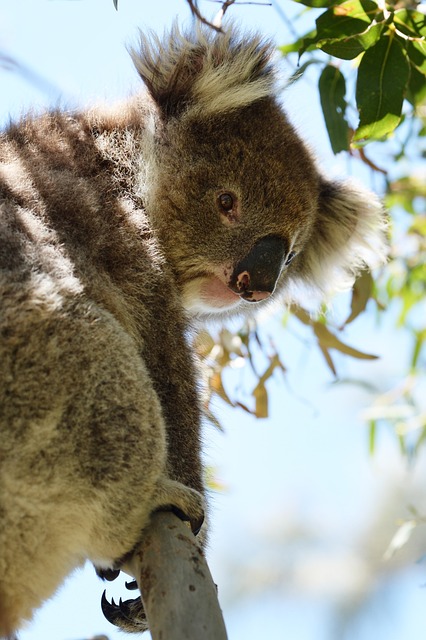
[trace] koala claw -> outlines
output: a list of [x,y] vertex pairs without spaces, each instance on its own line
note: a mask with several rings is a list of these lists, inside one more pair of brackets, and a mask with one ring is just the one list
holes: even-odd
[[126,580],[125,585],[128,590],[136,590],[138,589],[138,585],[136,580],[135,580],[128,582]]
[[171,506],[170,509],[173,513],[183,521],[190,523],[191,530],[195,537],[197,536],[201,529],[204,522],[204,513],[198,516],[192,518],[187,515],[181,510],[175,506]]
[[120,573],[120,569],[103,569],[96,567],[95,566],[96,573],[101,580],[113,581],[118,577]]
[[102,593],[101,605],[102,611],[106,619],[112,624],[127,632],[141,633],[149,629],[142,603],[140,598],[131,599],[124,601],[120,598],[118,606],[112,598],[110,603],[106,597],[106,591]]

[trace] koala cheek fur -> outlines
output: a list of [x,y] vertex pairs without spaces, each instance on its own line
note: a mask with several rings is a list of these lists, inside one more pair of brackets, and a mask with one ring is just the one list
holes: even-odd
[[359,187],[327,181],[320,173],[277,102],[271,58],[273,47],[255,35],[240,35],[234,27],[225,35],[199,29],[183,35],[176,27],[163,39],[141,36],[141,45],[131,56],[149,92],[114,108],[67,113],[56,111],[11,124],[0,138],[0,461],[0,635],[12,634],[55,590],[71,570],[89,559],[99,567],[112,568],[136,546],[154,509],[172,508],[189,519],[194,530],[201,526],[204,510],[203,472],[200,457],[200,412],[192,354],[185,339],[189,321],[238,313],[250,314],[279,295],[290,302],[304,285],[324,295],[348,285],[358,271],[383,258],[384,215],[376,198]]

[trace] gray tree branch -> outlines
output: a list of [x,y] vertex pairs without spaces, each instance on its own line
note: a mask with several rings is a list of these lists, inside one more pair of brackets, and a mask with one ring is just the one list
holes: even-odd
[[153,515],[151,523],[144,533],[143,542],[126,565],[136,577],[140,588],[150,630],[153,640],[227,640],[227,635],[217,596],[216,588],[200,546],[187,525],[171,512],[159,512]]

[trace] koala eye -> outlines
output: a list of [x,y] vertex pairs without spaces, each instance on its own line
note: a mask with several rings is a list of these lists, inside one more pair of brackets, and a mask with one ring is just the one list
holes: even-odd
[[289,265],[296,255],[296,252],[292,251],[287,255],[285,262],[285,266]]
[[224,211],[229,212],[233,209],[234,205],[234,200],[231,194],[227,193],[223,193],[219,195],[218,200],[220,206]]
[[217,206],[221,215],[221,223],[229,227],[237,225],[240,222],[241,216],[240,206],[238,198],[233,192],[222,192],[217,195]]

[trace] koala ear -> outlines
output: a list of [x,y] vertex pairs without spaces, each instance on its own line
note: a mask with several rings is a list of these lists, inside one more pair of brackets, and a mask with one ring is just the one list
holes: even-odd
[[317,289],[327,298],[335,292],[349,288],[360,271],[373,268],[385,262],[387,250],[386,234],[387,222],[386,215],[378,198],[371,192],[353,182],[328,182],[323,180],[320,187],[317,217],[308,246],[304,250],[304,281]]
[[163,118],[176,117],[186,113],[202,118],[238,109],[267,96],[273,95],[274,73],[269,61],[274,50],[272,43],[262,41],[261,36],[239,36],[235,28],[231,28],[225,33],[218,33],[199,27],[188,33],[182,33],[175,23],[172,30],[161,39],[152,32],[147,35],[140,33],[140,45],[138,49],[131,49],[130,53],[136,68],[157,105]]

